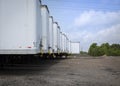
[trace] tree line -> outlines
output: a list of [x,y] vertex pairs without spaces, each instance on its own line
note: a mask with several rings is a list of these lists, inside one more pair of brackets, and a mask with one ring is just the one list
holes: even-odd
[[92,43],[88,51],[88,54],[92,56],[101,56],[105,55],[110,56],[120,56],[120,44],[114,44],[110,45],[109,43],[104,43],[99,46],[98,47],[97,43],[93,43],[93,45]]

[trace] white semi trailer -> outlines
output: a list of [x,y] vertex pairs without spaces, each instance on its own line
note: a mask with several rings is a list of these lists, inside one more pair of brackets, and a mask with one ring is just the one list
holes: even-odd
[[64,33],[61,32],[61,46],[62,52],[60,53],[64,53],[65,51],[65,37]]
[[68,51],[70,55],[71,53],[71,42],[69,38],[68,45]]
[[67,56],[68,55],[67,46],[68,46],[67,43],[67,37],[64,33],[60,32],[60,47],[61,53],[60,51],[60,56]]
[[44,55],[48,54],[48,50],[50,49],[49,46],[50,48],[49,44],[48,40],[49,42],[48,38],[49,40],[48,36],[49,38],[49,10],[47,6],[48,5],[41,5],[41,11],[42,23],[41,36],[41,53],[45,54]]
[[80,42],[71,42],[71,53],[74,54],[80,54]]
[[51,16],[49,16],[49,24],[48,37],[48,43],[49,49],[48,47],[49,51],[48,51],[51,55],[53,52],[53,17]]
[[60,26],[58,26],[57,31],[57,53],[60,54]]
[[69,53],[69,40],[66,34],[66,52]]
[[[28,56],[29,59],[31,55],[37,56],[49,55],[64,56],[68,55],[68,53],[79,53],[79,49],[77,49],[76,46],[78,46],[78,42],[77,44],[75,43],[69,42],[69,38],[62,32],[61,33],[61,29],[57,22],[54,21],[52,16],[49,15],[50,13],[48,8],[47,5],[43,5],[41,4],[41,0],[0,0],[0,62],[2,61],[1,58],[5,56],[5,57],[10,58],[12,56],[20,56],[20,57],[24,56]],[[74,49],[76,48],[76,52]],[[45,56],[47,57],[49,56]]]
[[62,32],[60,30],[60,43],[59,44],[60,54],[62,54],[64,50],[64,36]]
[[65,33],[64,35],[64,44],[65,42],[64,48],[64,52],[67,53],[67,37]]
[[57,41],[57,36],[58,24],[57,22],[53,22],[53,53],[56,54],[57,54],[57,46],[58,48]]
[[41,12],[40,8],[41,4],[40,0],[0,0],[0,54],[21,54],[25,55],[32,54],[39,54],[40,52],[40,47],[41,29]]

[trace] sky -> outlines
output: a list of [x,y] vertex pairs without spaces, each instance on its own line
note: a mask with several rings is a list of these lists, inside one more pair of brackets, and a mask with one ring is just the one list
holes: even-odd
[[53,16],[55,22],[56,20],[61,28],[61,31],[65,33],[71,41],[80,41],[80,50],[84,51],[88,51],[89,48],[92,43],[97,43],[98,45],[108,42],[109,44],[118,43],[120,44],[120,0],[42,0],[42,4],[46,4],[48,6],[50,13],[51,16]]

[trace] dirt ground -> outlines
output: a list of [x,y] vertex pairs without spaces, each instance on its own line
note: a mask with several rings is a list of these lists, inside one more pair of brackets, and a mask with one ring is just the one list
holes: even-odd
[[2,68],[0,71],[0,86],[120,86],[120,57],[108,57],[104,56],[102,57],[76,56],[72,56],[68,58],[70,59],[62,59],[46,60],[42,60],[38,61],[33,64],[22,64],[6,65],[3,70]]

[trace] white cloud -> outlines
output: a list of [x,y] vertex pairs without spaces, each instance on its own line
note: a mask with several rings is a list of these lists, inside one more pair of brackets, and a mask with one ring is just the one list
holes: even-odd
[[81,14],[80,16],[75,19],[75,26],[80,27],[88,25],[86,26],[92,26],[103,25],[112,24],[119,23],[120,21],[120,11],[116,12],[105,12],[99,11],[89,10],[91,11],[86,11]]
[[71,39],[76,40],[74,41],[79,40],[80,40],[81,48],[81,49],[85,49],[83,50],[87,51],[90,45],[94,42],[98,43],[99,44],[106,43],[107,42],[111,44],[114,43],[120,43],[120,24],[113,26],[112,27],[103,29],[95,33],[85,31],[81,32],[83,31],[77,32],[73,32],[69,33],[71,34]]
[[103,42],[116,43],[120,43],[120,24],[116,24],[118,25],[115,25],[111,27],[100,31],[96,34],[96,38],[100,38],[96,40],[100,40],[98,41]]
[[[75,19],[75,27],[77,29],[69,33],[71,34],[70,37],[71,39],[77,41],[75,40],[80,40],[81,48],[81,49],[85,49],[83,50],[87,51],[89,47],[91,44],[91,43],[95,42],[99,44],[101,44],[107,42],[111,44],[114,43],[120,43],[120,11],[118,12],[108,12],[92,11],[87,11],[89,12],[85,11],[87,12],[82,13],[79,17]],[[96,26],[98,27],[98,30],[96,31],[94,31]],[[84,29],[80,29],[83,27],[85,27]],[[89,28],[93,28],[89,30],[88,30]]]

